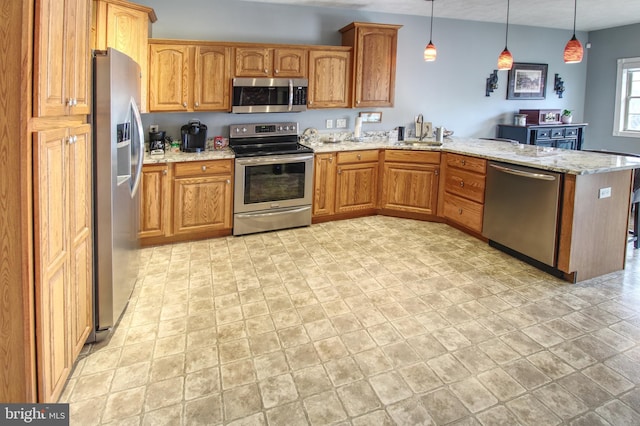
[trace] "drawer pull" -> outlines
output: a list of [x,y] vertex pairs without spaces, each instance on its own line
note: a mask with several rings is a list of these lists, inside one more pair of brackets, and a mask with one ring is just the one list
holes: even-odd
[[333,157],[329,157],[329,163],[332,163],[333,161]]
[[460,187],[464,187],[464,181],[460,181]]
[[439,175],[439,170],[436,169],[434,173],[436,177],[437,176]]
[[361,158],[361,154],[357,154],[358,161],[359,160],[361,160],[362,156]]
[[338,169],[337,174],[341,174],[342,170],[340,169]]
[[227,179],[226,182],[228,184],[232,183],[231,182],[230,179]]
[[182,104],[185,109],[187,107],[187,103],[186,102],[182,102],[184,103]]
[[463,159],[462,158],[461,163],[463,166],[466,165],[466,161],[467,160]]
[[162,171],[162,174],[166,176],[168,173],[167,169],[166,169]]
[[458,212],[461,216],[463,214],[463,210],[460,208],[459,207]]
[[202,169],[203,172],[206,171],[207,167],[206,169],[206,165],[205,167],[203,164]]

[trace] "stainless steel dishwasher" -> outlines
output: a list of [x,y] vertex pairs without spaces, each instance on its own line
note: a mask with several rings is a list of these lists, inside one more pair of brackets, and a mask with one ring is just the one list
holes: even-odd
[[558,229],[561,174],[538,169],[495,162],[489,162],[487,173],[484,216],[483,223],[483,235],[493,242],[555,268],[558,239],[557,235]]

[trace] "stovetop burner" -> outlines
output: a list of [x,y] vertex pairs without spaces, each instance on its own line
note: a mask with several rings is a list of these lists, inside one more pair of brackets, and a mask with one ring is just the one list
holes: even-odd
[[237,158],[244,157],[275,155],[293,154],[304,153],[310,153],[315,152],[310,148],[298,143],[292,144],[260,144],[236,146],[231,147]]
[[230,125],[230,132],[229,145],[238,158],[258,156],[312,153],[313,149],[298,143],[298,124],[294,122],[286,122],[282,123],[263,123]]

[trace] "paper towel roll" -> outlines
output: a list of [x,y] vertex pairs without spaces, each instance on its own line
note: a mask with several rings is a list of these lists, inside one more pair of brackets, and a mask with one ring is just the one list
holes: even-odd
[[355,138],[359,138],[361,137],[362,123],[362,118],[360,117],[356,117],[355,121],[354,136]]

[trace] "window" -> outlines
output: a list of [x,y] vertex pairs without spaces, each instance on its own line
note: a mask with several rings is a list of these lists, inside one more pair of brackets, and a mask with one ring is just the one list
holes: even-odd
[[613,135],[616,136],[633,137],[640,138],[640,58],[630,58],[618,59],[617,64],[617,79],[616,96],[615,113]]

